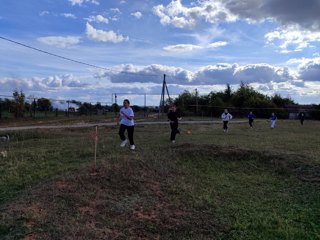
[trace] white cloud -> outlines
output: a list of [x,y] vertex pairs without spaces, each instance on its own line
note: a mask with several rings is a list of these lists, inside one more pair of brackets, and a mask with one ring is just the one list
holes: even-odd
[[221,64],[217,64],[204,67],[200,68],[195,74],[195,78],[191,80],[193,83],[204,84],[224,84],[228,83],[231,84],[235,84],[239,83],[235,77],[234,78],[234,73],[238,67],[239,66],[235,64],[219,63]]
[[207,48],[217,48],[222,47],[227,45],[228,43],[224,41],[219,41],[217,42],[216,42],[208,44]]
[[88,84],[82,82],[76,78],[71,74],[64,74],[66,75],[56,76],[50,76],[46,78],[40,79],[38,80],[40,85],[45,89],[46,88],[80,88],[88,86]]
[[130,14],[138,19],[142,18],[142,13],[138,11],[136,12]]
[[111,13],[109,13],[113,15],[112,16],[108,18],[112,21],[118,21],[120,18],[120,16],[122,13],[119,8],[110,8]]
[[51,14],[48,12],[50,11],[42,11],[39,15],[39,16],[43,16]]
[[287,64],[295,66],[297,66],[298,76],[299,79],[305,81],[316,81],[314,82],[320,81],[320,57],[316,57],[314,58],[294,58],[287,61]]
[[168,82],[177,84],[188,85],[219,84],[240,84],[240,82],[248,83],[257,83],[266,84],[272,82],[288,82],[297,80],[297,74],[287,68],[277,67],[266,64],[254,64],[239,66],[241,65],[233,64],[222,63],[218,64],[203,67],[196,71],[192,72],[182,68],[175,67],[171,67],[163,65],[154,64],[142,67],[131,65],[122,65],[112,72],[103,71],[96,77],[104,77],[109,76],[112,82],[144,82],[148,81],[158,83],[162,81],[161,76],[166,73],[169,79]]
[[[242,80],[243,81],[264,94],[271,95],[277,93],[285,97],[289,96],[301,103],[319,103],[320,84],[316,80],[309,78],[309,80],[296,78],[294,73],[285,68],[278,67],[266,64],[244,65],[221,63],[200,68],[194,72],[181,68],[156,64],[144,66],[137,66],[132,64],[116,66],[110,71],[102,71],[94,78],[89,77],[83,78],[78,77],[71,74],[49,76],[44,78],[43,77],[21,78],[0,78],[0,83],[3,94],[11,95],[13,89],[21,90],[28,95],[34,95],[37,97],[42,97],[58,99],[73,99],[81,101],[94,102],[100,101],[112,93],[119,92],[144,93],[159,93],[163,79],[165,73],[170,94],[180,93],[185,89],[192,91],[197,88],[201,94],[206,94],[212,91],[220,91],[225,89],[225,84],[228,82],[235,91]],[[302,71],[313,71],[317,68],[310,67],[312,62],[316,64],[320,63],[320,59],[314,59],[305,62],[300,69]],[[130,99],[136,99],[133,101],[138,101],[138,97],[130,95]],[[158,95],[158,99],[152,100],[158,104],[160,99]],[[45,97],[42,92],[46,92]],[[143,96],[141,102],[143,105]]]
[[265,83],[272,81],[273,82],[283,82],[293,80],[297,77],[295,73],[286,68],[272,66],[268,64],[249,64],[251,65],[247,65],[239,67],[238,67],[234,74],[234,76],[238,81],[242,81],[248,83],[256,82]]
[[288,53],[293,51],[298,52],[296,51],[301,51],[306,48],[310,47],[312,43],[319,42],[320,42],[320,32],[314,32],[307,30],[303,30],[299,29],[296,27],[292,27],[284,29],[279,29],[275,31],[267,33],[265,36],[266,39],[268,44],[272,44],[280,47],[280,52],[284,53]]
[[97,41],[108,42],[118,43],[129,40],[129,38],[127,37],[125,37],[120,34],[119,35],[113,31],[108,31],[98,30],[96,29],[91,25],[87,22],[86,25],[86,34],[89,39]]
[[188,52],[192,51],[196,49],[201,49],[202,47],[197,45],[189,44],[178,44],[176,45],[170,45],[163,48],[165,51],[172,52],[180,52],[180,53],[184,52]]
[[64,13],[61,15],[67,18],[70,18],[74,19],[78,18],[73,14],[69,13]]
[[320,31],[320,23],[319,19],[320,5],[320,0],[309,0],[306,2],[299,0],[271,0],[267,1],[263,0],[204,0],[193,2],[188,6],[182,4],[182,0],[172,0],[169,4],[165,6],[161,4],[153,7],[154,14],[160,18],[161,25],[171,25],[180,28],[193,28],[200,22],[216,23],[227,22],[233,22],[240,19],[250,22],[269,21],[275,21],[285,28],[292,26],[298,26],[302,29],[307,29],[310,31]]
[[302,59],[301,63],[298,67],[300,76],[301,79],[305,81],[320,81],[320,58],[315,58],[313,59]]
[[77,5],[82,6],[83,3],[91,3],[97,5],[99,5],[99,1],[95,0],[68,0],[72,5],[73,6]]
[[117,14],[121,14],[121,12],[119,8],[110,8],[111,11],[117,13]]
[[212,0],[208,1],[200,1],[198,6],[185,7],[181,2],[181,0],[172,0],[167,6],[159,5],[153,7],[154,14],[158,16],[162,25],[172,25],[178,28],[193,28],[201,21],[212,23],[217,23],[223,21],[231,22],[237,20],[236,16],[230,13],[230,12],[221,2]]
[[214,49],[228,45],[226,44],[228,43],[223,41],[219,41],[217,42],[216,42],[208,44],[204,43],[203,45],[185,44],[181,44],[171,45],[163,47],[164,50],[168,52],[179,53],[177,52],[181,53],[192,52],[190,51],[200,50],[205,48]]
[[78,44],[80,41],[81,37],[77,36],[69,36],[65,37],[59,36],[49,36],[47,37],[43,37],[37,38],[38,41],[47,45],[55,46],[63,48],[72,46]]
[[188,83],[193,77],[193,73],[190,71],[181,68],[162,65],[157,64],[153,64],[146,66],[137,66],[130,64],[126,65],[121,65],[114,69],[114,71],[107,71],[101,72],[96,75],[97,78],[108,77],[112,83],[132,83],[136,82],[141,83],[154,83],[161,84],[163,80],[163,75],[165,74],[169,76],[170,74],[171,82],[172,83],[172,78],[176,78],[174,83],[184,84]]
[[290,82],[292,83],[291,84],[298,87],[305,87],[305,82],[302,80],[294,80]]
[[[73,88],[81,88],[88,87],[89,84],[81,81],[71,74],[67,74],[59,76],[55,75],[56,76],[50,76],[43,78],[38,77],[26,78],[0,78],[0,82],[3,90],[6,91],[11,92],[15,89],[24,91],[25,92],[29,92],[34,91],[43,93],[44,91],[53,90],[55,89],[61,91]],[[47,97],[42,95],[41,97]]]
[[85,20],[87,20],[89,22],[103,23],[107,24],[109,23],[108,19],[104,17],[101,15],[97,15],[95,16],[89,16],[89,18],[85,18]]

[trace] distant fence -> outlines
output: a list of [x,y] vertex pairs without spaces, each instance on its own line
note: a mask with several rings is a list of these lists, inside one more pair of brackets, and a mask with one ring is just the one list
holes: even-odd
[[[108,117],[113,118],[118,116],[120,106],[114,104],[96,103],[80,102],[73,100],[57,100],[41,98],[26,98],[24,103],[19,106],[15,103],[15,99],[11,96],[6,96],[3,99],[1,94],[0,97],[0,120],[9,120],[14,118],[27,119],[63,118],[78,117],[99,117],[104,118]],[[228,111],[236,118],[246,118],[251,111],[259,118],[269,118],[271,113],[275,113],[278,118],[287,119],[298,119],[301,113],[303,113],[307,119],[315,119],[320,120],[320,105],[294,105],[282,108],[236,107],[227,107]],[[186,106],[176,106],[183,117],[212,118],[219,118],[226,107],[222,106],[194,105],[190,105]],[[166,118],[169,106],[165,106],[164,113],[160,113],[158,107],[142,106],[133,105],[132,107],[137,118],[162,119]]]
[[196,116],[201,117],[220,118],[221,114],[223,113],[224,109],[228,109],[228,110],[234,117],[239,118],[246,118],[249,113],[252,112],[256,115],[257,118],[269,118],[273,112],[278,118],[287,119],[299,119],[302,113],[309,119],[320,120],[320,109],[316,105],[312,107],[308,106],[309,107],[296,105],[288,107],[278,108],[241,107],[242,108],[236,107],[226,107],[212,106],[194,105],[190,105],[181,110],[181,114],[185,116]]

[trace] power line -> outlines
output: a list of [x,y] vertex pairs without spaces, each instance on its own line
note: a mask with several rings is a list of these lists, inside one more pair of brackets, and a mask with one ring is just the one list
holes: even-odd
[[110,72],[114,72],[124,74],[129,74],[141,76],[150,76],[157,77],[160,75],[150,74],[143,74],[126,72],[114,70],[107,68],[95,65],[81,61],[76,60],[66,57],[53,53],[25,44],[14,40],[9,39],[5,37],[0,36],[0,39],[16,44],[42,53],[55,57],[65,60],[80,64],[95,68],[105,70]]
[[[66,57],[53,53],[34,47],[17,41],[1,36],[0,35],[0,39],[19,45],[45,54],[55,57],[65,60],[80,64],[98,69],[101,69],[107,71],[116,73],[133,75],[137,76],[154,77],[159,77],[159,75],[153,74],[147,74],[137,73],[127,72],[121,71],[99,66],[81,61],[80,61]],[[167,75],[166,73],[166,76],[168,76],[174,79],[179,80],[187,80],[182,78],[181,78],[171,75]]]
[[47,54],[55,57],[70,61],[80,64],[92,67],[107,70],[111,70],[103,67],[102,67],[91,64],[90,64],[80,61],[69,58],[59,55],[42,50],[25,44],[3,37],[1,35],[0,38],[6,41],[12,42],[13,43],[30,49]]

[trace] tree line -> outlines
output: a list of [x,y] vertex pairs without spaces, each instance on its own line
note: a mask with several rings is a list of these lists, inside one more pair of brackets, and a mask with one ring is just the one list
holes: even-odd
[[[289,111],[295,111],[292,109],[299,109],[299,105],[290,98],[286,97],[282,97],[278,94],[271,96],[265,95],[255,90],[247,84],[241,83],[239,89],[233,91],[228,83],[224,91],[212,92],[208,94],[199,96],[197,89],[193,92],[185,91],[172,101],[178,107],[182,113],[189,114],[187,113],[210,116],[220,116],[224,108],[226,108],[236,116],[239,117],[245,117],[251,110],[259,117],[264,118],[268,118],[272,112],[276,113],[279,118],[288,118]],[[310,118],[320,119],[320,104],[318,105],[313,105],[313,110],[308,113]]]
[[[249,111],[253,111],[258,117],[265,118],[269,117],[272,112],[276,113],[279,118],[288,118],[288,113],[294,109],[299,109],[299,105],[290,98],[284,98],[277,94],[270,96],[265,95],[255,90],[247,84],[241,83],[239,88],[233,91],[228,83],[224,91],[211,92],[206,95],[200,95],[196,89],[195,92],[185,91],[173,100],[167,98],[165,110],[167,110],[169,105],[173,103],[178,106],[179,110],[185,115],[219,116],[226,107],[237,117],[243,117],[247,115]],[[11,99],[0,99],[0,116],[5,111],[12,113],[17,118],[22,118],[28,113],[32,114],[35,111],[46,112],[58,111],[53,106],[50,99],[45,98],[31,99],[31,101],[26,101],[26,97],[23,91],[14,90]],[[72,110],[75,111],[80,115],[102,114],[109,111],[114,112],[119,112],[120,106],[115,103],[110,106],[104,106],[98,102],[95,104],[85,102],[83,103],[75,100],[71,100],[67,103],[78,106],[75,110],[73,106],[66,111]],[[320,119],[320,104],[318,105],[312,105],[312,109],[307,112],[307,116],[314,119]],[[135,112],[151,110],[136,105],[132,106]]]
[[[44,98],[26,98],[25,92],[14,90],[11,98],[0,99],[0,118],[2,118],[2,113],[7,112],[11,114],[16,118],[22,118],[28,116],[26,115],[34,116],[35,112],[43,112],[46,116],[47,112],[53,112],[64,111],[54,107],[50,99]],[[110,106],[106,105],[102,105],[99,101],[95,104],[73,100],[65,101],[62,102],[67,103],[68,107],[64,110],[66,114],[75,114],[75,111],[79,115],[90,115],[103,114],[107,112],[118,112],[121,107],[115,103]],[[142,107],[136,106],[132,106],[134,109],[134,111],[140,111],[144,109]]]

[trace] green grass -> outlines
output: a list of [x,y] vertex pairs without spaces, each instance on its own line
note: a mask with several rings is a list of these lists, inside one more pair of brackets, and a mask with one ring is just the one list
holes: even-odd
[[169,127],[164,125],[144,126],[136,126],[135,131],[136,152],[120,148],[116,127],[99,128],[99,137],[97,171],[92,174],[93,160],[93,143],[91,135],[95,129],[38,130],[9,133],[12,137],[11,143],[1,143],[0,148],[8,152],[8,158],[0,158],[0,239],[22,239],[26,237],[33,239],[106,239],[110,238],[129,239],[209,239],[320,239],[320,154],[318,133],[320,128],[320,122],[308,122],[302,127],[295,121],[279,121],[276,129],[270,130],[267,121],[257,121],[254,129],[249,129],[247,124],[229,124],[230,130],[228,134],[223,133],[220,124],[204,125],[180,125],[182,134],[177,136],[177,143],[173,146],[169,141]]

